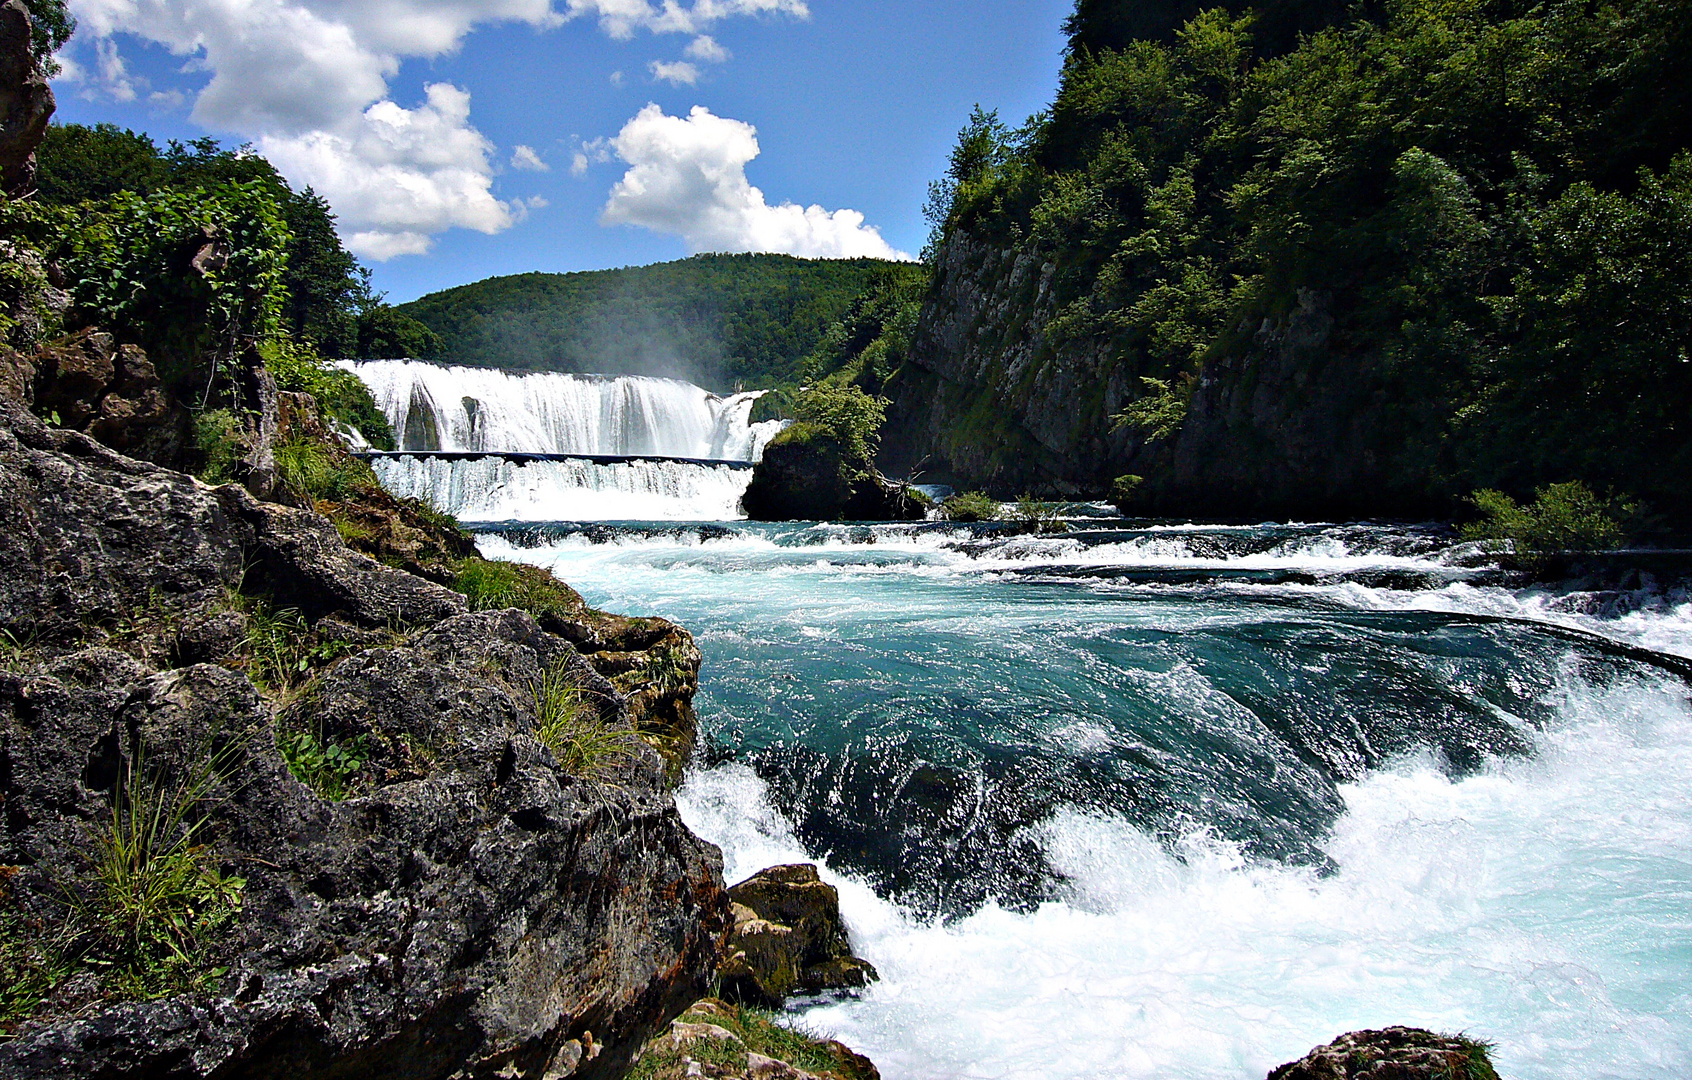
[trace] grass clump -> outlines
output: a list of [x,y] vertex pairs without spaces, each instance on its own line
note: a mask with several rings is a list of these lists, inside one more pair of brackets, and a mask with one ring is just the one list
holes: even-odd
[[206,839],[210,818],[220,801],[212,796],[239,745],[239,740],[218,751],[203,751],[175,784],[147,770],[143,754],[135,754],[112,797],[110,817],[93,835],[91,887],[73,891],[70,944],[82,963],[101,972],[107,985],[125,997],[146,1000],[203,988],[224,971],[210,964],[215,939],[240,912],[246,880],[222,872]]
[[1599,497],[1583,484],[1575,481],[1538,488],[1533,502],[1524,506],[1502,492],[1489,489],[1476,491],[1469,501],[1483,517],[1462,527],[1463,539],[1484,542],[1493,550],[1501,550],[1507,542],[1515,554],[1532,559],[1555,553],[1615,549],[1628,541],[1628,533],[1621,520],[1635,515],[1638,506],[1621,500]]
[[13,1037],[19,1024],[33,1015],[44,999],[75,970],[75,965],[64,954],[59,936],[40,920],[15,909],[8,882],[17,871],[17,867],[0,867],[0,1043]]
[[313,440],[297,438],[273,447],[273,456],[280,482],[289,490],[313,501],[321,499],[339,501],[358,496],[376,488],[379,484],[368,464],[354,458],[332,454],[329,448]]
[[1496,1048],[1495,1044],[1484,1040],[1473,1039],[1465,1035],[1460,1034],[1455,1037],[1461,1046],[1466,1059],[1464,1076],[1454,1076],[1451,1080],[1500,1080],[1489,1057]]
[[536,717],[536,737],[553,755],[563,769],[572,775],[593,779],[601,778],[628,762],[634,750],[632,733],[605,724],[587,698],[590,692],[578,685],[566,662],[562,659],[544,669],[534,688],[534,706]]
[[741,1004],[730,1004],[713,998],[698,1002],[678,1019],[685,1024],[710,1024],[732,1033],[739,1041],[705,1038],[692,1039],[685,1047],[661,1044],[643,1054],[629,1074],[630,1080],[671,1080],[685,1075],[684,1056],[708,1066],[714,1065],[729,1069],[745,1069],[747,1051],[777,1059],[807,1073],[836,1080],[867,1080],[869,1074],[813,1033],[778,1018],[776,1014]]
[[965,523],[995,520],[1000,512],[1000,503],[981,491],[976,491],[952,495],[941,504],[941,513],[946,521]]
[[548,615],[564,616],[579,612],[584,605],[578,593],[541,568],[471,557],[460,562],[452,588],[465,595],[471,611],[499,610],[516,607],[538,618]]

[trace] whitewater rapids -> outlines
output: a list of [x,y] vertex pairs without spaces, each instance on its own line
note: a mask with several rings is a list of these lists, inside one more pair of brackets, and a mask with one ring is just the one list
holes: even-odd
[[1676,593],[1574,594],[1504,584],[1440,531],[1363,526],[1099,526],[1077,537],[1004,537],[982,530],[814,525],[535,531],[479,538],[487,554],[550,566],[600,607],[673,618],[694,630],[706,659],[697,703],[707,754],[679,794],[684,819],[723,849],[729,881],[780,861],[817,860],[838,887],[857,948],[884,976],[859,998],[806,1008],[803,1021],[865,1052],[892,1078],[1223,1078],[1249,1080],[1346,1030],[1405,1022],[1494,1040],[1499,1074],[1514,1080],[1692,1076],[1692,721],[1682,658],[1692,657],[1692,600]]

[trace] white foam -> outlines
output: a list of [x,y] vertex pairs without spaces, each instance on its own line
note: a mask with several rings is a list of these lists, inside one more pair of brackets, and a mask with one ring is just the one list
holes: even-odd
[[[1512,1079],[1686,1076],[1692,1068],[1692,710],[1679,683],[1568,684],[1536,758],[1502,763],[1454,783],[1426,759],[1410,759],[1342,790],[1347,806],[1326,848],[1339,869],[1331,875],[1247,862],[1234,848],[1201,834],[1187,837],[1173,854],[1120,819],[1062,810],[1039,831],[1047,856],[1071,878],[1066,899],[1020,915],[991,906],[950,925],[918,921],[830,870],[858,948],[884,975],[860,1000],[812,1010],[806,1019],[867,1053],[890,1079],[901,1077],[1255,1077],[1346,1030],[1401,1022],[1495,1039],[1500,1073]],[[767,865],[806,857],[750,770],[733,764],[691,776],[679,797],[685,821],[722,847],[730,881]]]
[[385,488],[399,497],[419,497],[467,522],[690,520],[726,521],[744,518],[739,503],[753,475],[749,469],[671,461],[633,461],[603,464],[582,460],[548,460],[516,462],[502,458],[447,459],[384,455],[371,460],[372,467]]

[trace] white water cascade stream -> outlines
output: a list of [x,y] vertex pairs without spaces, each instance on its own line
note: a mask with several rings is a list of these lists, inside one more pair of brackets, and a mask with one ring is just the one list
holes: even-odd
[[[383,484],[397,495],[424,498],[466,521],[649,520],[724,520],[740,518],[739,501],[752,475],[749,469],[703,462],[754,462],[782,422],[749,422],[759,391],[722,396],[681,380],[633,376],[605,376],[553,373],[509,374],[498,370],[441,366],[408,359],[343,363],[368,386],[393,427],[400,454],[376,457],[372,464]],[[403,452],[435,452],[584,455],[584,459],[520,461],[500,457],[444,458],[409,456]],[[588,462],[590,455],[643,459],[610,463]]]

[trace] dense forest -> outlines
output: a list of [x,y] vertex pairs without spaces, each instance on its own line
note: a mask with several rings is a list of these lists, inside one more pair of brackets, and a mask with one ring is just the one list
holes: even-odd
[[713,254],[644,267],[562,274],[533,273],[495,278],[431,294],[397,309],[441,335],[443,361],[513,369],[683,376],[718,390],[792,385],[806,379],[807,359],[861,295],[924,274],[919,266],[875,260],[814,260],[781,255]]
[[1470,490],[1489,486],[1520,494],[1564,480],[1643,497],[1659,512],[1685,517],[1681,494],[1692,471],[1692,181],[1692,5],[1686,0],[1530,3],[1501,0],[1383,0],[1352,6],[1297,3],[1196,11],[1196,5],[1080,0],[1056,101],[1016,130],[978,109],[931,198],[935,271],[908,365],[892,383],[902,455],[940,454],[965,482],[1101,493],[1119,475],[1145,506],[1200,512],[1449,513]]

